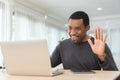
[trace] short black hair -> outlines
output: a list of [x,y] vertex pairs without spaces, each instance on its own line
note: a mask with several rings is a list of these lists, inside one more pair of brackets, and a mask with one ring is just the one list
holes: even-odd
[[83,19],[84,26],[90,25],[89,24],[89,18],[88,14],[82,11],[77,11],[73,13],[69,18],[70,19]]

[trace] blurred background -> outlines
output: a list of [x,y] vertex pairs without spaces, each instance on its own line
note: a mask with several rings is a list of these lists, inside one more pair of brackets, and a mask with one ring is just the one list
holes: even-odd
[[[104,29],[104,33],[108,33],[108,36],[107,43],[111,50],[115,61],[117,66],[119,69],[120,70],[120,24],[120,4],[119,6],[120,0],[0,0],[0,42],[5,41],[9,41],[26,40],[30,40],[47,39],[49,48],[50,55],[51,55],[54,49],[59,42],[65,39],[69,38],[69,37],[66,30],[68,26],[67,25],[68,19],[71,14],[76,11],[84,11],[89,14],[90,20],[90,25],[91,27],[89,32],[87,33],[92,36],[93,36],[93,31],[95,27],[101,27]],[[1,51],[0,54],[0,66],[3,66],[3,57]]]

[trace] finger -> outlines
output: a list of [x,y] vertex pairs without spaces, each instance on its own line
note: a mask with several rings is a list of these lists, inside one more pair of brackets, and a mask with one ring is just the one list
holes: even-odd
[[97,39],[97,29],[95,27],[94,32],[94,39]]
[[108,34],[106,33],[103,39],[104,43],[105,43],[108,36]]
[[89,43],[91,47],[93,47],[93,43],[92,43],[91,39],[88,39],[88,43]]
[[103,40],[103,30],[104,29],[100,28],[100,40],[104,41]]
[[100,39],[100,27],[98,27],[97,30],[97,39]]

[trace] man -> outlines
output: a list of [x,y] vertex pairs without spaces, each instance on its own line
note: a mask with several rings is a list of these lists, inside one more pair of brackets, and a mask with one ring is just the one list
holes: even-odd
[[51,57],[51,61],[52,67],[54,67],[61,63],[63,63],[64,70],[65,69],[69,69],[73,71],[91,70],[101,70],[101,67],[104,70],[118,70],[116,66],[110,50],[108,46],[105,43],[107,36],[108,35],[103,36],[103,32],[102,28],[99,27],[94,30],[94,38],[87,35],[87,32],[90,28],[89,22],[89,18],[87,14],[85,12],[81,11],[77,11],[70,16],[69,21],[69,27],[68,31],[70,38],[63,41],[57,46],[53,53]]

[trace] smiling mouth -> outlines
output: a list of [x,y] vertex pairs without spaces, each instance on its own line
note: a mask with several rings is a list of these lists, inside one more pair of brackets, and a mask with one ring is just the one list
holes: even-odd
[[78,40],[79,36],[71,36],[71,39],[74,41]]

